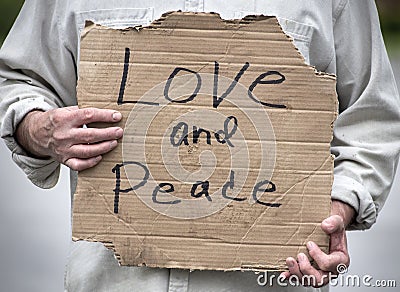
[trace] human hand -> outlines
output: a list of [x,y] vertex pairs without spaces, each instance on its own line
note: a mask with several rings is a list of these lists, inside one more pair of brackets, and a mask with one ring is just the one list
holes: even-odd
[[313,267],[305,254],[301,253],[297,256],[297,260],[291,257],[287,258],[286,263],[290,271],[281,273],[281,277],[287,279],[294,274],[299,280],[305,280],[300,283],[306,286],[310,286],[319,287],[328,284],[331,275],[338,275],[337,267],[340,265],[344,265],[349,266],[350,260],[347,247],[346,228],[354,218],[355,210],[348,205],[339,201],[333,200],[331,210],[331,216],[324,220],[321,224],[322,230],[330,236],[330,247],[329,254],[324,253],[314,242],[308,242],[307,247],[310,255],[318,265],[319,269]]
[[102,160],[102,155],[114,149],[117,145],[117,139],[121,138],[123,134],[123,129],[119,127],[97,128],[83,128],[84,125],[96,122],[115,123],[121,121],[122,115],[118,112],[113,110],[92,108],[80,109],[76,106],[50,110],[46,112],[40,111],[33,111],[27,114],[19,125],[15,134],[17,141],[24,149],[37,158],[52,158],[59,162],[64,164],[74,170],[81,171],[96,165]]

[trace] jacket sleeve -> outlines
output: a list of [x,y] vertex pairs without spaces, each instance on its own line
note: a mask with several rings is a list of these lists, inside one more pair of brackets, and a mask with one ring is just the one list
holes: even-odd
[[385,48],[380,29],[377,11],[373,0],[366,1],[340,1],[345,3],[336,18],[334,25],[335,48],[336,54],[337,90],[339,98],[339,115],[334,127],[334,135],[331,150],[335,157],[334,180],[331,198],[340,200],[349,204],[358,212],[354,223],[348,229],[369,229],[376,220],[377,215],[382,208],[390,190],[397,166],[400,144],[400,103],[394,77]]
[[56,6],[58,1],[40,0],[26,1],[20,13],[0,51],[0,77],[6,80],[0,84],[0,133],[6,144],[12,152],[12,158],[34,184],[43,188],[49,188],[54,186],[58,180],[60,165],[57,161],[32,158],[19,146],[14,137],[15,132],[18,125],[27,113],[35,109],[46,111],[55,108],[76,104],[76,72],[75,59],[72,53],[63,45],[63,33],[60,29]]

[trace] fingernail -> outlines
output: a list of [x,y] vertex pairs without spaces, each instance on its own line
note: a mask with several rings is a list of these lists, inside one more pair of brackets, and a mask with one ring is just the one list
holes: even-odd
[[335,226],[329,221],[328,221],[324,223],[323,230],[327,233],[329,234],[333,232],[335,228]]
[[313,242],[309,241],[308,243],[307,241],[307,247],[309,250],[314,248],[315,246],[315,244]]
[[101,161],[102,157],[103,156],[99,156],[95,158],[96,162],[97,162]]
[[110,142],[110,149],[114,149],[117,145],[118,144],[117,141],[113,140],[115,141]]
[[116,131],[116,139],[118,139],[122,137],[123,135],[123,130],[124,129],[120,128]]
[[290,258],[288,259],[287,260],[287,264],[289,268],[295,267],[294,266],[294,259]]
[[303,261],[307,259],[306,255],[304,253],[300,253],[298,256],[299,261]]
[[325,219],[322,221],[322,224],[329,225],[331,225],[331,218],[330,217]]
[[113,120],[118,121],[122,118],[122,116],[120,112],[114,112],[112,115]]

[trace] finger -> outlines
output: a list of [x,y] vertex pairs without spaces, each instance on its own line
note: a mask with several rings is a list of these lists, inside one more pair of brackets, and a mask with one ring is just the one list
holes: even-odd
[[123,135],[123,129],[119,127],[111,127],[107,128],[76,128],[71,130],[71,134],[74,140],[72,144],[79,144],[83,143],[87,144],[96,143],[104,141],[108,141],[120,139]]
[[84,124],[99,122],[113,123],[118,122],[121,120],[122,116],[120,112],[114,110],[104,109],[90,108],[86,108],[84,109],[80,109],[76,111],[73,112],[73,117],[74,123],[76,126],[80,126]]
[[332,251],[329,255],[325,253],[313,242],[309,242],[308,241],[307,246],[310,256],[314,259],[318,266],[322,271],[329,272],[336,274],[337,274],[337,266],[340,264],[344,264],[348,265],[347,254],[343,252],[339,251]]
[[280,277],[284,280],[288,279],[290,276],[291,275],[289,271],[285,271],[283,272],[278,276]]
[[71,158],[66,161],[65,162],[64,164],[73,170],[77,171],[81,171],[95,166],[96,165],[100,162],[102,158],[101,156],[96,156],[98,157],[94,157],[87,159]]
[[329,256],[320,249],[315,243],[310,241],[307,244],[308,251],[310,255],[315,261],[320,269],[324,271],[330,271],[331,269]]
[[328,283],[328,274],[324,272],[318,270],[312,266],[309,260],[305,254],[301,252],[298,256],[298,260],[299,268],[302,274],[304,275],[302,279],[302,285],[307,286],[319,287],[324,285]]
[[118,142],[115,140],[111,141],[106,141],[101,143],[95,144],[83,144],[73,145],[69,150],[69,156],[75,158],[86,159],[99,156],[109,152],[118,146]]
[[296,276],[297,280],[299,281],[302,277],[303,276],[299,268],[299,266],[297,262],[294,258],[290,257],[286,259],[286,263],[289,269],[290,274],[292,274],[288,277],[294,276],[292,275]]

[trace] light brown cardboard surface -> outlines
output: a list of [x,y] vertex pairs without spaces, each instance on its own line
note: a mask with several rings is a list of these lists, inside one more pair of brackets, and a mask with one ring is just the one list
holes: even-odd
[[[332,136],[332,124],[336,116],[337,106],[334,77],[319,73],[306,64],[292,42],[282,31],[276,18],[260,16],[231,21],[221,20],[218,14],[173,12],[153,23],[150,27],[116,30],[89,24],[85,30],[81,43],[78,89],[78,106],[116,109],[124,114],[120,126],[125,127],[125,134],[117,149],[106,155],[98,166],[80,173],[74,201],[73,218],[73,236],[75,240],[101,241],[114,250],[121,264],[157,267],[228,270],[253,269],[285,269],[285,258],[306,251],[305,242],[314,240],[327,252],[328,238],[319,227],[322,220],[329,216],[331,187],[333,179],[333,160],[329,149]],[[203,131],[198,140],[194,144],[191,124],[187,138],[190,145],[171,146],[169,134],[181,119],[195,120],[199,127],[210,125],[210,146]],[[167,81],[176,67],[187,68],[193,72],[182,71],[170,81],[170,97],[184,91],[192,94],[198,82],[195,72],[200,73],[202,83],[197,96],[188,103],[168,102],[164,95]],[[218,142],[214,133],[224,129],[224,119],[232,115],[238,120],[238,129],[229,140],[233,146]],[[213,88],[217,89],[220,97],[247,62],[248,66],[239,79],[239,83],[215,109],[213,105]],[[171,183],[174,187],[173,197],[166,193],[156,192],[157,201],[180,200],[175,204],[160,204],[152,202],[154,187],[160,183]],[[209,197],[195,198],[190,194],[194,180],[209,181]],[[234,188],[240,201],[234,201],[221,197],[222,187],[231,180],[230,172],[235,169]],[[144,158],[139,163],[146,166],[151,175],[145,184],[134,191],[122,192],[140,183],[144,176],[143,168],[131,162],[138,158]],[[252,195],[256,184],[264,180],[272,182],[265,185],[271,192],[256,192],[258,200],[271,205],[257,203]],[[271,73],[259,79],[270,84],[256,83],[252,95],[269,106],[262,105],[249,98],[251,84],[265,72]],[[199,180],[193,173],[209,166],[213,170]],[[216,61],[219,67],[217,87],[211,74],[215,73]],[[220,132],[219,140],[233,128],[232,119],[226,131]],[[180,162],[182,173],[171,172]],[[282,74],[284,81],[274,84],[269,81],[279,79]],[[123,104],[116,103],[123,92]],[[114,168],[123,162],[128,163],[125,167]],[[179,181],[178,177],[185,177],[186,181]],[[174,138],[178,141],[180,137],[178,133]],[[187,99],[188,95],[177,100]]]

